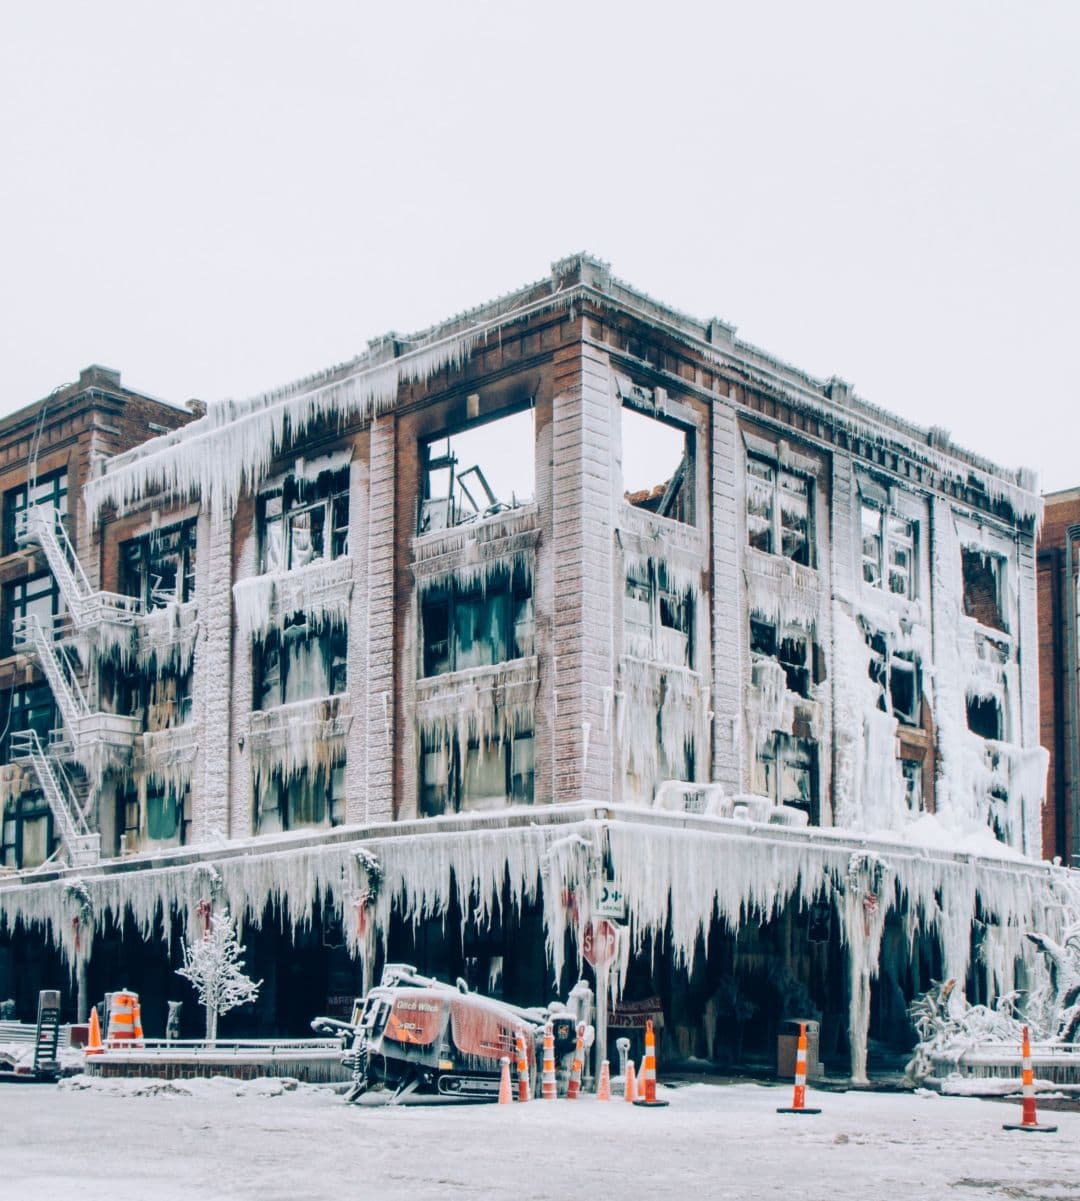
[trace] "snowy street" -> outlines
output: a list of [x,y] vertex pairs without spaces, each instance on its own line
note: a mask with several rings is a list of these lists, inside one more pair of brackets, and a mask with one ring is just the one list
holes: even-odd
[[279,1082],[259,1081],[246,1085],[220,1079],[163,1086],[186,1094],[129,1095],[153,1081],[98,1082],[95,1088],[0,1087],[0,1130],[4,1131],[2,1174],[4,1197],[58,1201],[114,1201],[118,1195],[169,1201],[180,1198],[303,1201],[348,1197],[394,1201],[496,1196],[525,1201],[576,1197],[658,1199],[795,1197],[803,1201],[935,1198],[945,1193],[962,1198],[1080,1199],[1080,1112],[1039,1111],[1040,1120],[1058,1124],[1058,1134],[1005,1133],[1001,1122],[1019,1120],[1020,1104],[905,1094],[809,1092],[808,1102],[825,1110],[821,1116],[788,1117],[775,1114],[776,1106],[790,1104],[790,1086],[699,1084],[660,1090],[671,1106],[649,1111],[616,1100],[472,1106],[348,1107],[332,1091],[306,1088],[281,1095]]

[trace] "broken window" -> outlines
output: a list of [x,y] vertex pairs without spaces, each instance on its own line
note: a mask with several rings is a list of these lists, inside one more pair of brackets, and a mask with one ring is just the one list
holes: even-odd
[[797,563],[813,566],[812,523],[812,482],[804,476],[793,473],[772,462],[749,455],[746,462],[746,508],[748,544],[765,553],[781,555]]
[[900,723],[911,726],[920,726],[922,719],[921,663],[912,651],[894,651],[885,635],[863,627],[864,636],[870,651],[868,673],[879,689],[877,708],[896,717]]
[[17,536],[24,514],[31,505],[51,505],[62,518],[66,518],[68,511],[68,478],[66,468],[37,479],[33,484],[27,483],[5,492],[3,500],[3,554],[7,555],[19,550]]
[[862,571],[864,583],[908,599],[914,598],[916,591],[915,558],[916,534],[916,523],[891,511],[864,501],[861,507]]
[[176,728],[186,723],[191,715],[191,671],[180,673],[169,667],[161,668],[151,676],[145,676],[142,681],[142,704],[145,716],[145,727],[148,732],[157,732]]
[[268,833],[305,827],[336,826],[344,822],[345,788],[345,764],[343,760],[328,769],[322,766],[303,768],[286,779],[276,772],[257,790],[256,803],[258,833]]
[[164,606],[172,602],[187,603],[195,597],[196,522],[189,521],[163,529],[158,529],[120,544],[120,587],[123,594],[138,598],[147,609]]
[[434,816],[451,812],[484,810],[514,805],[532,804],[534,796],[534,739],[532,730],[523,730],[503,739],[470,739],[463,753],[458,743],[435,735],[425,735],[421,742],[420,816]]
[[627,572],[624,602],[624,653],[637,658],[688,667],[692,667],[692,599],[689,592],[677,591],[670,580],[667,568],[663,561],[649,560],[647,564],[630,567]]
[[809,699],[812,684],[820,683],[823,676],[823,663],[815,645],[806,632],[794,627],[784,627],[757,617],[750,617],[750,649],[752,658],[775,658],[784,670],[787,689],[799,696]]
[[965,615],[972,617],[983,626],[1007,632],[1008,628],[1004,614],[1005,557],[977,550],[962,548],[963,606]]
[[776,731],[763,743],[759,752],[757,778],[757,788],[776,805],[783,804],[806,811],[811,825],[819,821],[817,793],[817,747],[811,740],[798,738]]
[[3,626],[0,632],[0,654],[6,656],[12,654],[14,649],[14,625],[20,619],[37,618],[47,636],[51,635],[56,617],[65,611],[57,582],[49,571],[3,585]]
[[531,580],[524,571],[508,571],[489,577],[484,588],[460,588],[453,580],[424,594],[421,605],[423,675],[427,677],[491,665],[529,656],[534,653],[534,613]]
[[418,530],[420,534],[446,529],[517,508],[533,502],[535,494],[535,447],[534,412],[531,408],[467,424],[456,430],[422,442],[420,449],[422,484]]
[[347,690],[347,631],[335,626],[312,630],[304,620],[295,618],[280,632],[272,630],[263,642],[255,644],[253,655],[253,696],[255,709],[265,710],[279,705],[337,695]]
[[624,404],[621,411],[623,497],[631,506],[686,524],[694,524],[694,501],[693,440],[691,431],[670,421]]
[[999,741],[1004,737],[1002,709],[997,699],[992,697],[976,697],[968,698],[967,707],[967,723],[971,732],[984,739]]
[[290,475],[281,486],[264,492],[259,496],[258,513],[262,572],[269,573],[299,569],[318,559],[334,559],[348,554],[349,490],[349,467],[325,470],[312,479]]

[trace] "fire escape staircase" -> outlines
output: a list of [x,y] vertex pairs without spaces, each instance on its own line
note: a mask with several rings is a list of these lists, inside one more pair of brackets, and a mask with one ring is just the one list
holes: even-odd
[[62,719],[63,731],[54,731],[45,747],[34,730],[12,733],[12,760],[33,771],[49,804],[60,839],[73,865],[97,862],[101,837],[89,829],[90,788],[86,780],[68,771],[63,764],[74,759],[92,779],[100,780],[104,764],[129,756],[142,726],[137,718],[92,709],[73,648],[74,639],[92,640],[106,625],[111,626],[109,641],[114,646],[128,636],[134,643],[140,606],[134,598],[93,590],[83,570],[58,513],[50,504],[27,508],[16,534],[20,545],[37,544],[43,551],[64,601],[66,612],[44,623],[36,613],[20,617],[13,622],[14,649],[34,655],[47,679]]

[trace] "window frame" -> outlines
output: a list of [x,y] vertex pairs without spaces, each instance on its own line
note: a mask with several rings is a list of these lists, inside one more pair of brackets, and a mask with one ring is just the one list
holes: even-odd
[[[778,451],[771,453],[759,446],[765,440],[754,437],[754,447],[747,447],[745,459],[743,516],[746,529],[746,545],[761,553],[783,558],[801,566],[817,569],[817,545],[816,498],[818,482],[816,474],[784,463]],[[806,527],[802,542],[805,552],[805,560],[784,550],[785,533],[792,527],[785,525],[782,496],[797,494],[784,488],[785,480],[798,481],[804,490],[806,519]],[[768,515],[762,517],[751,512],[751,501],[755,486],[759,491],[764,486],[768,491]],[[754,541],[754,518],[767,525],[768,547],[763,546]]]
[[[509,568],[465,590],[453,578],[421,592],[419,604],[419,671],[421,679],[429,679],[462,671],[514,662],[532,657],[535,653],[535,603],[532,577],[523,571]],[[459,635],[462,625],[459,612],[472,607],[478,597],[482,608],[497,602],[501,610],[498,620],[501,631],[501,644],[506,653],[503,657],[493,657],[488,663],[460,663],[463,656]],[[438,630],[445,629],[446,637],[432,641],[428,635],[436,612],[445,613],[445,621],[439,623]],[[432,648],[445,643],[446,651],[436,661],[433,657]],[[435,668],[435,662],[447,664],[442,669]],[[524,636],[520,633],[522,629],[530,632]]]
[[[260,574],[280,574],[298,570],[317,562],[329,561],[349,556],[349,515],[351,472],[349,465],[324,470],[312,481],[291,473],[278,484],[265,488],[258,496],[256,507],[256,524]],[[321,512],[321,552],[313,555],[304,563],[294,564],[295,531],[298,518]],[[280,525],[280,563],[271,566],[269,557],[270,531]],[[280,511],[269,516],[267,511],[275,501],[280,501]]]
[[[252,711],[267,711],[289,704],[325,699],[346,693],[348,684],[348,631],[346,627],[329,623],[312,628],[306,621],[292,621],[283,630],[273,629],[262,639],[255,642],[252,649]],[[322,656],[324,676],[331,691],[324,693],[288,699],[288,676],[297,664],[287,652],[290,642],[295,646],[299,641],[320,643],[319,652]],[[271,655],[277,656],[277,680],[268,682],[268,661]],[[277,699],[268,705],[266,701],[271,689],[276,689]],[[289,633],[305,629],[306,634]],[[335,689],[335,679],[341,686]]]
[[3,493],[3,555],[13,554],[19,549],[15,537],[20,513],[26,512],[32,504],[50,503],[67,524],[69,491],[67,466],[63,466],[38,477],[34,483],[34,497],[32,503],[30,497],[30,479]]
[[[346,759],[344,754],[327,765],[305,766],[299,771],[287,776],[275,770],[261,787],[256,782],[255,795],[255,825],[257,833],[272,833],[303,829],[335,828],[344,824],[346,819]],[[322,818],[318,820],[298,820],[293,807],[298,788],[305,787],[309,790],[308,800],[318,795],[319,780],[326,782],[320,799],[324,809]],[[267,790],[273,790],[275,803],[272,807],[265,804]],[[277,823],[270,830],[268,819],[271,814],[276,815]]]
[[[695,658],[695,601],[690,589],[680,592],[670,584],[663,563],[649,558],[647,579],[639,575],[640,565],[627,564],[624,571],[623,608],[623,653],[634,658],[693,670]],[[634,605],[648,606],[648,626],[646,634],[646,623],[633,618],[629,604],[632,600]],[[676,641],[677,635],[679,647],[685,645],[685,655],[682,661],[664,655],[665,648]],[[648,640],[649,655],[643,656],[634,652]],[[680,625],[665,619],[665,610],[675,614]],[[636,630],[641,641],[632,644],[628,634]],[[632,591],[643,594],[637,597],[632,597]]]
[[[55,621],[65,610],[59,584],[50,571],[46,570],[12,580],[4,584],[2,589],[3,607],[3,623],[0,629],[0,658],[14,654],[14,623],[17,617],[26,617],[28,604],[51,596],[51,617]],[[46,583],[47,587],[27,597],[27,591],[32,584]],[[46,628],[46,634],[52,632]]]
[[[423,818],[481,810],[469,805],[470,797],[467,792],[467,778],[470,755],[481,748],[480,737],[468,739],[464,752],[457,739],[420,734],[419,748],[417,812]],[[535,802],[535,730],[531,728],[506,732],[506,737],[483,739],[488,746],[497,745],[503,760],[504,788],[503,796],[506,806],[532,806]],[[532,771],[515,773],[515,758],[517,743],[532,742],[530,757]],[[429,757],[446,758],[445,781],[429,781],[427,771]],[[515,792],[515,780],[530,780],[530,785]],[[444,796],[441,806],[431,803],[429,796]]]
[[[147,611],[166,607],[172,602],[187,603],[195,599],[197,560],[197,521],[192,519],[176,522],[120,542],[118,547],[120,586],[123,593],[140,601]],[[177,560],[176,585],[171,594],[153,586],[154,564],[160,562],[161,550],[153,545],[173,536],[179,539],[179,545],[173,554]]]

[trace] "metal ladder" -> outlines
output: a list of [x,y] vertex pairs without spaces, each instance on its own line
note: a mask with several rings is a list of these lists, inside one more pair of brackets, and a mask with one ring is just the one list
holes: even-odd
[[79,791],[73,783],[60,760],[47,754],[35,729],[11,733],[10,738],[12,761],[33,771],[36,776],[53,816],[60,840],[72,866],[89,866],[100,860],[100,834],[90,832],[86,817],[85,801],[80,801]]

